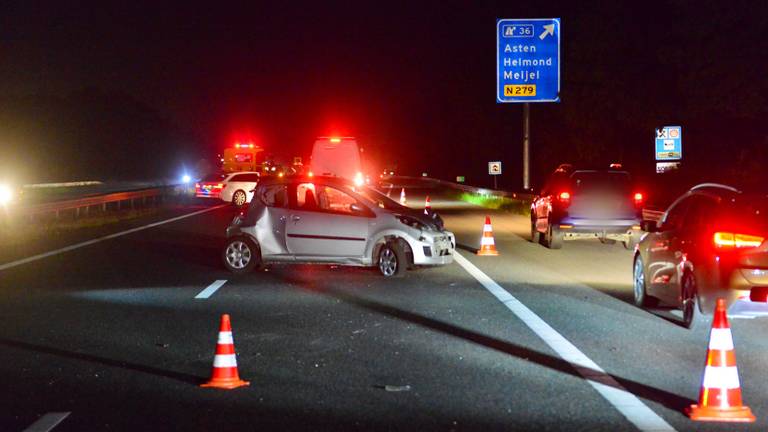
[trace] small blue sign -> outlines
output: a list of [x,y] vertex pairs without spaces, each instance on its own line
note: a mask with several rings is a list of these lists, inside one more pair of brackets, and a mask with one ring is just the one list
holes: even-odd
[[655,152],[657,161],[676,160],[682,160],[682,130],[681,126],[666,126],[660,129],[656,129],[655,142]]
[[560,102],[560,18],[548,19],[497,19],[497,103]]

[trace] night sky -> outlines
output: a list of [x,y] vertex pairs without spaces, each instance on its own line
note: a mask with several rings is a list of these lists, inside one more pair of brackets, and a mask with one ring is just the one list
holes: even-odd
[[502,186],[521,188],[522,106],[495,103],[495,26],[496,18],[561,17],[562,35],[561,104],[535,104],[531,110],[534,185],[562,161],[598,165],[621,160],[640,176],[653,174],[653,128],[669,124],[683,125],[684,167],[691,176],[740,182],[765,181],[768,101],[768,16],[763,3],[667,1],[632,8],[623,2],[291,2],[250,2],[248,7],[215,3],[198,7],[188,2],[159,6],[151,2],[112,7],[27,1],[0,7],[0,176],[27,182],[97,178],[148,178],[170,176],[201,158],[214,159],[217,152],[238,139],[255,139],[277,157],[308,156],[314,136],[339,133],[355,136],[380,166],[397,163],[402,174],[428,173],[444,179],[466,174],[469,183],[489,184],[486,161],[499,159],[505,163]]

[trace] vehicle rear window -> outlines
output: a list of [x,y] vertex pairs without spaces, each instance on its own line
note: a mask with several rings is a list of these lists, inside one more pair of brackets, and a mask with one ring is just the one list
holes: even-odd
[[625,172],[580,171],[577,171],[572,174],[571,178],[574,191],[586,192],[589,191],[601,191],[606,190],[628,192],[631,188],[631,182],[629,174]]
[[202,181],[209,182],[221,181],[225,179],[227,176],[226,174],[209,174],[202,179]]

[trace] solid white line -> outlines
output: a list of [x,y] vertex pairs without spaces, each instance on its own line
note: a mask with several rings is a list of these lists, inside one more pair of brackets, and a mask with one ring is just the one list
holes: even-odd
[[459,253],[455,251],[453,259],[519,318],[551,348],[562,358],[571,364],[587,382],[622,414],[641,431],[674,431],[676,430],[634,395],[622,387],[612,376],[607,373],[542,319]]
[[52,412],[44,415],[31,425],[22,432],[48,432],[51,430],[67,417],[71,412]]
[[183,219],[211,211],[227,206],[229,204],[224,204],[214,207],[158,222],[120,232],[68,246],[55,250],[43,253],[4,264],[0,264],[0,271],[5,270],[52,256],[64,253],[115,238],[123,236]]
[[222,286],[228,281],[226,280],[217,280],[211,284],[197,295],[196,294],[195,299],[207,299],[212,295]]

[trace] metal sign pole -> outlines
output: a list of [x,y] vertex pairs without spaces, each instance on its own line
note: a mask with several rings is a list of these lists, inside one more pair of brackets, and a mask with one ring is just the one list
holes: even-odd
[[530,108],[529,103],[523,103],[523,133],[524,137],[523,146],[523,190],[530,190],[530,123]]

